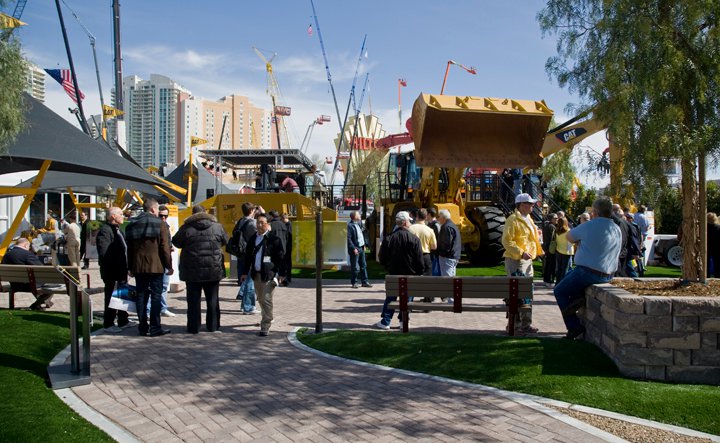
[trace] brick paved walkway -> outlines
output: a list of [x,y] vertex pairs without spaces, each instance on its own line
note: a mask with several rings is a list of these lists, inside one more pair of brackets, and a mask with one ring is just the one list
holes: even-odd
[[[296,326],[314,326],[314,281],[306,280],[276,291],[276,320],[269,338],[256,337],[258,316],[243,316],[234,298],[237,286],[226,280],[221,287],[222,333],[186,334],[184,292],[170,295],[169,305],[179,316],[162,320],[174,333],[160,338],[137,337],[130,329],[119,335],[101,334],[92,340],[93,384],[72,389],[84,402],[144,441],[374,441],[539,441],[592,442],[600,439],[547,415],[498,395],[427,379],[418,378],[323,358],[291,346],[286,335]],[[367,328],[378,319],[383,296],[382,283],[369,290],[352,290],[346,282],[328,280],[324,291],[326,328]],[[505,319],[499,313],[413,314],[412,330],[471,330],[504,331]],[[562,334],[562,324],[550,292],[542,289],[535,294],[535,325],[546,333]],[[67,309],[67,298],[57,297],[56,309]],[[101,310],[103,295],[94,295],[95,311]],[[16,305],[25,307],[31,300],[21,295]],[[96,270],[91,270],[94,285],[98,278]]]

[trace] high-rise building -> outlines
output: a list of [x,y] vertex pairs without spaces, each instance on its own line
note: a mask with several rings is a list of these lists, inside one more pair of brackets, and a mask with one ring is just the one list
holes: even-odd
[[[277,140],[274,127],[271,123],[271,116],[270,112],[254,106],[247,97],[236,95],[226,96],[217,101],[213,101],[192,97],[188,94],[180,94],[178,101],[178,129],[177,164],[188,158],[190,147],[190,140],[192,136],[201,137],[209,142],[201,148],[208,149],[246,149],[250,148],[261,149],[277,148]],[[225,125],[223,133],[223,123],[225,119]]]
[[143,167],[154,166],[158,167],[175,164],[178,130],[178,97],[183,93],[189,95],[189,91],[166,76],[151,74],[150,80],[144,80],[137,76],[128,76],[123,79],[124,119],[126,126],[126,144],[125,148],[134,159]]
[[31,63],[28,62],[26,69],[26,77],[27,81],[26,86],[26,92],[43,104],[45,100],[45,71]]

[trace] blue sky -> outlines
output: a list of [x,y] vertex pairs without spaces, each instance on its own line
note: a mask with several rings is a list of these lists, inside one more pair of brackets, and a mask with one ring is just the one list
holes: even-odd
[[[408,85],[403,91],[403,107],[405,119],[419,93],[439,93],[447,61],[451,59],[478,69],[478,75],[470,75],[456,67],[451,68],[445,94],[544,100],[556,113],[556,121],[567,119],[566,105],[580,101],[548,77],[544,67],[546,59],[555,54],[555,37],[543,38],[535,17],[544,4],[543,0],[473,1],[375,1],[355,2],[316,0],[315,4],[341,110],[345,109],[363,36],[367,33],[367,58],[363,58],[361,73],[370,72],[370,87],[362,110],[369,113],[369,104],[389,132],[397,132],[397,78],[406,78]],[[292,107],[291,138],[297,148],[309,123],[320,114],[332,115],[333,121],[315,129],[309,151],[331,156],[334,152],[333,140],[339,129],[309,0],[280,0],[273,2],[217,0],[201,2],[185,0],[121,0],[121,24],[124,74],[148,78],[151,73],[163,74],[179,82],[197,96],[214,100],[233,93],[249,96],[256,105],[269,107],[264,66],[251,48],[255,46],[277,53],[274,69],[287,106]],[[54,2],[50,0],[29,0],[22,19],[29,24],[19,32],[27,58],[43,68],[68,66]],[[112,51],[112,0],[66,0],[97,39],[97,49],[105,98],[108,102],[113,80]],[[68,10],[62,6],[81,88],[86,95],[86,114],[99,114],[99,100],[89,40]],[[73,104],[59,85],[47,78],[47,105],[72,122],[73,118],[66,109]],[[588,143],[600,151],[608,144],[602,138]],[[311,23],[314,31],[310,38],[306,30]]]

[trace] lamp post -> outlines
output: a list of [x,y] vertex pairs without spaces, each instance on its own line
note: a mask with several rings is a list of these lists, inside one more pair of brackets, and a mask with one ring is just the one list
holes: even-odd
[[323,220],[322,213],[323,207],[322,203],[326,188],[322,183],[316,182],[313,186],[313,192],[316,202],[315,212],[316,234],[316,296],[316,318],[315,333],[323,333],[322,308],[322,279],[323,257],[323,244],[322,240],[323,232]]

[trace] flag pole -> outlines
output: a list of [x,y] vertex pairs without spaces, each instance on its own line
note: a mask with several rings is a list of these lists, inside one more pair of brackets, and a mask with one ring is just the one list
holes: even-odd
[[65,46],[72,78],[80,119],[80,123],[83,131],[88,135],[90,135],[88,124],[84,112],[77,79],[75,71],[68,38],[60,5],[59,0],[55,0],[57,10]]

